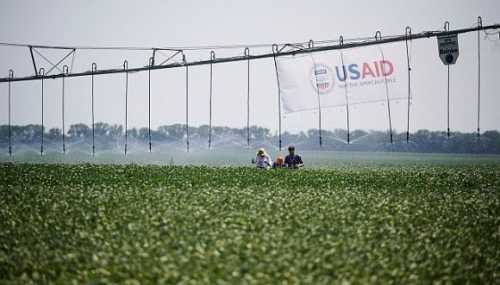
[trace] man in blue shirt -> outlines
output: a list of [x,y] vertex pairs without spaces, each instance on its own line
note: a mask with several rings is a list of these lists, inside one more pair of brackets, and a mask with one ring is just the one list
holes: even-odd
[[285,166],[289,168],[296,169],[304,166],[304,164],[300,156],[295,154],[295,148],[294,146],[290,146],[288,147],[289,155],[286,156],[285,161]]

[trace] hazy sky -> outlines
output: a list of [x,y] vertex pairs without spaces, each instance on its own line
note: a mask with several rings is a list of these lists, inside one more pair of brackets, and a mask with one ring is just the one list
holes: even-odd
[[[6,42],[60,45],[99,46],[176,46],[246,44],[335,39],[342,35],[346,38],[370,36],[379,30],[385,35],[402,34],[407,24],[416,32],[442,29],[444,21],[450,21],[452,29],[475,26],[477,16],[482,15],[484,24],[500,23],[500,1],[433,0],[407,1],[268,1],[258,0],[244,1],[53,1],[0,0],[0,42]],[[438,59],[436,39],[424,39],[412,42],[413,87],[412,130],[424,128],[443,131],[446,127],[446,69]],[[470,33],[459,37],[461,54],[457,64],[452,67],[451,130],[474,131],[476,126],[477,52],[476,33]],[[246,62],[214,65],[214,125],[246,126]],[[183,123],[185,119],[184,68],[153,71],[152,78],[152,127],[165,124]],[[277,130],[277,97],[276,80],[272,58],[251,62],[251,123]],[[482,44],[482,129],[500,129],[500,95],[497,87],[500,76],[500,45],[498,41],[483,39]],[[95,83],[96,121],[124,124],[124,75],[97,76]],[[39,123],[40,119],[40,81],[13,83],[13,124]],[[190,68],[190,125],[208,124],[209,70],[207,66]],[[146,65],[149,54],[141,52],[78,52],[75,59],[74,71],[89,71],[92,61],[96,62],[99,69],[121,67],[124,59],[128,59],[130,67]],[[68,124],[79,122],[90,123],[90,77],[67,79],[66,119]],[[130,74],[130,91],[129,126],[147,126],[147,73]],[[387,129],[386,107],[381,104],[357,106],[351,112],[352,129]],[[10,67],[19,76],[33,74],[28,49],[22,48],[0,47],[0,70],[4,77]],[[61,80],[46,80],[45,122],[50,126],[59,126],[61,119]],[[284,130],[291,131],[305,130],[317,127],[317,115],[312,112],[287,116],[284,120]],[[341,108],[325,111],[323,126],[327,129],[344,128],[346,117]],[[393,107],[393,127],[400,131],[406,129],[406,102],[394,102]],[[0,84],[0,124],[7,124],[7,84]],[[208,59],[209,50],[196,53],[187,53],[188,60]],[[240,55],[243,49],[218,52],[217,56]],[[41,51],[55,62],[62,52]]]

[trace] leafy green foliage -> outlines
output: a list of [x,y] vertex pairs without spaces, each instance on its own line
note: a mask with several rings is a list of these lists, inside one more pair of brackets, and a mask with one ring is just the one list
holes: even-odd
[[459,283],[496,283],[500,277],[500,166],[446,167],[347,167],[328,170],[260,171],[250,168],[234,168],[84,165],[0,164],[0,283],[82,283],[93,282],[138,284],[143,283],[223,283],[310,283],[317,284],[337,282],[374,283],[425,283],[432,281]]

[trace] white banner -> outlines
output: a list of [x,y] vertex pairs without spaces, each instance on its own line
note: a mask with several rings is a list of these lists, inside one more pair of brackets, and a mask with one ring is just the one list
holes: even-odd
[[407,74],[406,53],[403,45],[399,44],[382,45],[335,51],[322,52],[281,57],[277,57],[277,65],[283,109],[284,113],[288,113],[327,108],[358,104],[364,104],[392,100],[407,100]]

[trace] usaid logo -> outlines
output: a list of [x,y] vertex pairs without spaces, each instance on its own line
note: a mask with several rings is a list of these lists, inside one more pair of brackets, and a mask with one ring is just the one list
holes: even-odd
[[311,75],[310,79],[313,89],[321,94],[327,94],[333,89],[334,85],[334,77],[332,69],[328,66],[323,64],[315,64],[311,69]]

